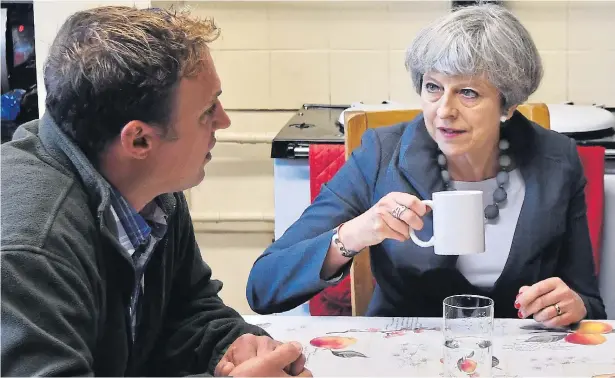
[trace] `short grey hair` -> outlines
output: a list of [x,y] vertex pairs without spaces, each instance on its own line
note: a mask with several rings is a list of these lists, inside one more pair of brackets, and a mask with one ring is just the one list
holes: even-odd
[[448,75],[460,75],[475,76],[483,74],[501,92],[503,113],[512,106],[525,102],[531,94],[535,92],[539,85],[543,75],[543,68],[539,53],[528,31],[512,13],[502,6],[493,4],[481,4],[461,8],[438,19],[420,31],[407,51],[405,62],[406,68],[411,75],[416,93],[421,94],[423,76],[426,72],[435,71]]

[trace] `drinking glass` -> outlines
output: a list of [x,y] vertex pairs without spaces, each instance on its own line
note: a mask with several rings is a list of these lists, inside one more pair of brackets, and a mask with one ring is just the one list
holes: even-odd
[[443,318],[444,354],[443,363],[445,376],[452,377],[464,377],[473,376],[486,377],[491,376],[492,366],[492,346],[494,322],[494,301],[488,297],[473,295],[456,295],[445,298],[443,302]]

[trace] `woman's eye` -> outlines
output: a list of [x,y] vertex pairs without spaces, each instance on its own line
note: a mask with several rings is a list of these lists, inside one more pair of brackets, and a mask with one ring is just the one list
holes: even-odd
[[478,93],[471,89],[463,89],[459,92],[465,97],[468,98],[473,99],[478,97]]
[[428,82],[428,83],[425,84],[425,88],[427,91],[432,93],[438,91],[439,89],[440,88],[436,85]]

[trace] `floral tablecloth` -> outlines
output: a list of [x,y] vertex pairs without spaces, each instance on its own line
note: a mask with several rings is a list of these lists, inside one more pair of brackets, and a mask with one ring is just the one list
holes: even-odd
[[[308,368],[317,376],[441,376],[443,339],[441,331],[442,322],[441,318],[398,318],[253,316],[244,316],[249,323],[259,325],[280,341],[299,341],[304,347]],[[493,343],[493,375],[503,377],[565,376],[615,378],[615,321],[584,321],[577,329],[546,329],[532,320],[496,319]]]

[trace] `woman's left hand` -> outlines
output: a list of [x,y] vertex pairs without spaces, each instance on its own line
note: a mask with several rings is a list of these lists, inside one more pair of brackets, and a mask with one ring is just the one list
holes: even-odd
[[526,318],[533,315],[534,319],[548,327],[559,327],[566,326],[584,319],[587,314],[587,310],[582,299],[576,292],[569,288],[567,284],[557,277],[552,277],[539,282],[531,286],[521,286],[515,302],[515,306],[519,311],[519,318]]

